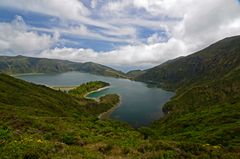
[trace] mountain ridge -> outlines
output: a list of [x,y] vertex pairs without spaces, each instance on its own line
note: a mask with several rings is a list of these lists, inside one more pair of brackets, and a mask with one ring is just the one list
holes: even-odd
[[233,37],[229,37],[219,41],[213,44],[208,47],[197,52],[187,56],[174,59],[166,62],[162,64],[146,70],[144,70],[144,73],[139,75],[140,76],[135,77],[136,80],[148,82],[155,82],[160,86],[169,89],[175,90],[180,87],[183,87],[187,85],[191,85],[193,83],[210,80],[217,78],[235,68],[240,67],[240,53],[239,55],[240,47],[240,36],[235,36]]
[[28,57],[20,55],[16,56],[0,56],[0,72],[3,73],[12,74],[33,73],[58,73],[70,71],[77,71],[95,74],[106,76],[119,77],[125,78],[125,74],[122,72],[103,65],[91,62],[82,63],[69,61],[67,60],[52,59],[44,58]]

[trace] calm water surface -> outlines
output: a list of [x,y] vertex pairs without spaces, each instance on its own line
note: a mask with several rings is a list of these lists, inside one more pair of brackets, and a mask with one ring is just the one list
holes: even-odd
[[86,73],[74,72],[69,72],[65,73],[47,74],[24,75],[20,75],[16,77],[33,83],[42,84],[50,86],[70,86],[79,85],[86,82],[91,81],[99,80],[107,82],[111,84],[111,86],[104,90],[90,94],[89,97],[93,97],[98,98],[102,96],[111,93],[115,93],[121,96],[121,102],[114,112],[111,113],[110,118],[123,121],[128,123],[135,127],[138,127],[147,125],[153,121],[158,119],[164,115],[162,111],[162,107],[166,102],[170,100],[171,97],[175,95],[173,92],[166,91],[155,87],[150,87],[146,84],[141,82],[132,81],[127,79],[114,78],[95,75],[90,74]]

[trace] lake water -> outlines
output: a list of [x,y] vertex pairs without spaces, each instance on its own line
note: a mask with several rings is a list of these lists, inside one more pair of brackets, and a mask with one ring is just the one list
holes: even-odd
[[33,83],[42,84],[50,86],[72,86],[79,85],[86,82],[99,80],[107,82],[111,84],[111,86],[104,90],[90,94],[89,97],[94,97],[98,98],[102,96],[111,93],[115,93],[121,96],[121,102],[119,106],[110,114],[110,118],[126,122],[135,127],[145,126],[149,124],[153,121],[158,119],[164,115],[162,111],[162,106],[168,101],[175,95],[174,93],[157,88],[153,86],[149,87],[147,84],[140,82],[132,81],[127,79],[115,78],[100,76],[86,73],[74,72],[69,72],[65,73],[47,74],[23,75],[20,75],[16,77]]

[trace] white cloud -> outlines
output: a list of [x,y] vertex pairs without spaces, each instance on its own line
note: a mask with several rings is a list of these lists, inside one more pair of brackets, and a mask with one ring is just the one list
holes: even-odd
[[[11,6],[18,8],[55,16],[68,19],[75,19],[80,25],[65,29],[53,28],[61,33],[71,34],[87,38],[116,42],[127,42],[128,45],[106,52],[96,52],[92,49],[79,49],[65,48],[61,49],[57,48],[44,50],[39,56],[53,58],[59,58],[77,61],[92,61],[110,65],[116,64],[123,65],[156,65],[175,57],[189,54],[199,50],[221,39],[226,37],[240,34],[240,3],[236,0],[213,0],[209,1],[205,0],[200,1],[192,0],[183,0],[179,1],[175,0],[130,0],[102,1],[92,0],[89,8],[85,7],[79,0],[56,0],[48,1],[44,0],[30,1],[27,6],[23,5],[27,0],[10,0],[5,2],[1,1],[0,5]],[[48,35],[40,35],[36,32],[22,31],[19,27],[16,32],[20,32],[23,37],[31,37],[34,39],[42,39],[42,43],[43,47],[48,49],[54,38]],[[18,41],[19,44],[15,44],[11,41],[0,37],[0,48],[12,48],[19,46],[28,47]],[[149,29],[155,32],[145,39],[146,44],[140,43],[142,37],[139,37],[139,27]],[[157,33],[164,30],[167,35],[168,42],[165,37]],[[93,29],[88,25],[97,26],[98,29]],[[16,39],[22,39],[19,34]],[[90,10],[92,6],[94,11]]]
[[10,48],[10,44],[7,42],[1,39],[0,40],[0,50],[2,51],[6,50]]
[[63,20],[74,20],[80,22],[80,23],[109,29],[115,28],[115,27],[100,20],[94,20],[88,17],[90,16],[92,12],[79,0],[3,0],[5,1],[0,1],[0,6],[5,7],[10,7],[16,9],[24,10],[42,14],[57,17]]
[[37,32],[29,31],[28,32],[27,27],[23,20],[21,16],[16,16],[16,19],[11,23],[0,23],[0,50],[3,51],[10,51],[17,54],[19,53],[28,54],[36,53],[42,51],[40,50],[48,49],[59,40],[59,33],[56,33],[52,36],[45,34],[38,34]]
[[[57,30],[62,33],[67,34],[71,34],[77,36],[81,36],[82,38],[98,40],[101,40],[113,42],[118,42],[133,43],[135,42],[134,38],[135,38],[136,33],[135,29],[131,28],[128,28],[114,29],[114,31],[110,30],[106,31],[104,30],[99,32],[104,33],[104,35],[101,34],[95,31],[89,30],[85,25],[81,25],[79,26],[74,27],[70,27],[67,29],[60,29],[56,28],[53,30]],[[130,36],[130,40],[129,38]]]
[[[23,0],[10,0],[6,1],[0,1],[0,6],[5,7],[10,7],[16,9],[24,10],[51,16],[57,17],[62,20],[63,23],[68,23],[69,20],[80,25],[65,29],[53,28],[52,30],[48,29],[48,31],[57,30],[60,32],[69,33],[69,34],[76,33],[77,36],[81,35],[85,38],[89,38],[90,39],[95,38],[98,40],[102,40],[116,42],[135,43],[136,39],[136,29],[130,26],[122,26],[111,24],[105,20],[97,19],[93,19],[89,17],[93,13],[79,0]],[[98,32],[102,33],[100,34],[87,28],[87,24],[88,25],[101,28],[103,29]],[[98,3],[104,3],[96,0],[91,0],[90,7],[95,8]],[[64,24],[68,27],[70,25]],[[42,30],[40,29],[34,28],[37,30]],[[84,32],[87,33],[89,34],[84,34]]]
[[[185,11],[183,20],[178,23],[172,30],[172,37],[180,39],[184,42],[189,46],[189,53],[203,48],[210,44],[228,36],[239,35],[240,33],[240,27],[232,29],[232,25],[236,25],[236,23],[239,23],[240,17],[240,6],[236,0],[225,1],[223,0],[201,1],[195,1],[197,2],[189,1],[185,0],[186,4]],[[174,7],[175,10],[180,10],[181,8]]]
[[[185,6],[188,2],[190,4],[195,2],[192,0],[181,0],[181,2],[180,2],[176,0],[118,0],[116,1],[107,1],[107,2],[102,8],[102,9],[106,14],[104,15],[111,13],[110,15],[115,15],[113,16],[119,15],[117,16],[122,16],[126,15],[126,11],[127,11],[130,9],[135,9],[139,10],[143,9],[147,12],[153,16],[157,16],[168,15],[173,16],[180,17],[184,14]],[[180,10],[176,10],[180,8],[183,8]]]
[[157,33],[152,34],[150,37],[147,38],[147,43],[150,44],[161,43],[167,40],[165,39],[167,38],[166,35],[162,35],[162,36]]
[[97,0],[92,0],[91,3],[91,8],[94,8],[92,9],[96,8],[97,4]]
[[132,6],[132,2],[128,0],[124,1],[110,1],[105,4],[102,8],[102,11],[108,13],[106,14],[111,13],[118,14],[116,13],[122,11],[128,7]]
[[21,9],[39,13],[50,15],[63,18],[72,19],[76,19],[80,16],[87,16],[91,14],[87,7],[86,7],[78,0],[2,0],[4,1],[0,1],[0,5],[2,6],[11,7],[18,9]]
[[[240,6],[234,1],[214,0],[210,2],[202,1],[185,0],[180,4],[175,0],[168,1],[164,0],[160,1],[142,1],[138,4],[132,3],[138,7],[145,7],[150,12],[157,12],[156,8],[164,8],[161,12],[165,11],[165,14],[174,15],[179,12],[183,19],[172,26],[165,26],[169,30],[170,38],[167,42],[163,42],[163,39],[156,33],[151,36],[147,39],[148,44],[132,45],[124,46],[118,49],[108,52],[104,52],[98,53],[91,50],[75,49],[66,51],[66,49],[57,49],[45,51],[42,55],[51,58],[61,57],[64,59],[68,59],[78,61],[92,61],[112,65],[114,64],[127,65],[159,64],[169,59],[188,54],[201,49],[212,43],[225,37],[240,34],[240,13]],[[130,2],[128,1],[118,5],[117,3],[111,4],[109,8],[113,10],[119,10],[127,6]],[[189,6],[182,9],[184,5]]]
[[[134,46],[130,45],[121,47],[119,49],[107,52],[96,52],[91,49],[81,49],[63,48],[61,49],[57,48],[50,50],[46,50],[41,53],[40,56],[41,57],[66,59],[79,62],[86,62],[91,61],[103,64],[112,65],[138,66],[141,65],[151,65],[161,63],[176,56],[181,55],[186,51],[186,47],[184,43],[175,39],[171,39],[166,43],[160,43],[148,45],[144,44]],[[176,50],[178,50],[178,55],[176,54]]]

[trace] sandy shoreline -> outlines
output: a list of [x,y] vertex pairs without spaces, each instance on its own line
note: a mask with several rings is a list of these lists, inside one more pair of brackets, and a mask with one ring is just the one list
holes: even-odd
[[21,73],[17,74],[10,74],[10,76],[16,77],[20,76],[24,76],[27,75],[25,76],[30,75],[37,75],[46,74],[44,73]]
[[55,90],[68,91],[77,87],[79,86],[48,86],[51,88]]
[[[114,111],[120,106],[121,102],[121,97],[119,96],[120,98],[118,103],[114,106],[105,112],[104,112],[100,114],[99,114],[98,118],[101,119],[108,119],[111,113]],[[96,90],[92,91],[89,92],[84,95],[84,98],[89,99],[96,100],[94,101],[99,102],[99,98],[89,97],[87,97],[89,94],[97,92],[110,88],[112,86],[105,86],[107,87],[103,87]],[[68,91],[77,87],[79,86],[51,86],[52,89],[64,91]]]
[[[117,109],[120,105],[121,102],[121,98],[118,94],[119,98],[120,98],[118,103],[114,106],[105,112],[104,112],[100,114],[99,114],[98,118],[101,119],[108,119],[110,114]],[[88,97],[87,97],[89,94],[97,92],[110,88],[112,86],[108,86],[92,91],[89,92],[84,95],[84,98],[91,99],[95,100],[95,101],[99,102],[99,99],[98,98]]]
[[87,97],[89,94],[97,92],[110,88],[110,86],[105,86],[107,87],[103,87],[96,90],[92,91],[89,92],[84,95],[84,98],[88,99],[92,99],[98,101],[100,100],[98,98],[88,97]]

